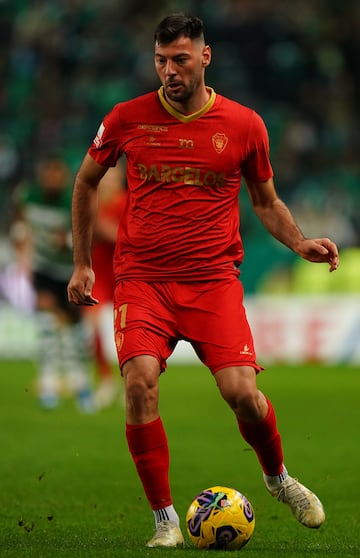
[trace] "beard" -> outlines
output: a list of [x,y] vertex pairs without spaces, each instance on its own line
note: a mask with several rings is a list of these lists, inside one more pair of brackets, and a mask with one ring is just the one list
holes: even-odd
[[181,103],[186,103],[194,95],[200,84],[200,80],[196,79],[191,79],[188,85],[185,85],[184,82],[171,82],[167,83],[164,87],[166,97],[174,102]]

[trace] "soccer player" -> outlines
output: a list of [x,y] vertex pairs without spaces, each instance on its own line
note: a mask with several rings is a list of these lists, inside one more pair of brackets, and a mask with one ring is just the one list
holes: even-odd
[[307,239],[299,229],[288,209],[276,193],[269,156],[268,135],[262,119],[251,109],[225,98],[205,84],[205,71],[211,60],[211,48],[205,43],[202,20],[182,14],[172,14],[160,22],[155,33],[155,68],[161,83],[159,90],[116,105],[104,119],[76,177],[73,198],[74,271],[68,287],[69,300],[76,304],[94,305],[98,302],[92,294],[94,276],[91,264],[91,243],[95,220],[97,184],[109,167],[114,166],[122,155],[126,156],[128,189],[127,209],[121,222],[115,256],[115,340],[126,392],[126,433],[128,446],[155,518],[155,534],[147,544],[151,547],[173,547],[183,543],[178,516],[173,504],[168,477],[169,460],[168,443],[158,409],[159,378],[179,338],[191,342],[200,360],[211,370],[222,396],[234,412],[241,435],[257,454],[266,487],[272,495],[289,506],[297,519],[307,527],[318,528],[326,517],[318,497],[289,475],[284,465],[282,444],[272,403],[257,387],[256,376],[261,368],[256,360],[253,340],[243,305],[243,289],[238,277],[243,251],[239,228],[239,182],[244,178],[255,213],[273,236],[307,261],[328,263],[330,272],[337,269],[339,261],[337,246],[327,238]]

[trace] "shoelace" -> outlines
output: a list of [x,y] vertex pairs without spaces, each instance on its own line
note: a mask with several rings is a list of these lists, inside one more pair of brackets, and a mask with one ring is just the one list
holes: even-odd
[[297,506],[302,510],[310,508],[310,502],[302,490],[299,489],[297,479],[295,479],[286,486],[280,488],[277,498],[280,501],[288,501]]
[[163,521],[164,522],[161,522],[157,525],[156,530],[154,537],[155,538],[161,537],[165,534],[168,534],[172,526],[168,523]]

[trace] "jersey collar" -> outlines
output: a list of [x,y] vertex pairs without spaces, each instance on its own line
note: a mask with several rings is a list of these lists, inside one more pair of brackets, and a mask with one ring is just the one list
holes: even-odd
[[216,97],[216,93],[211,87],[207,87],[207,89],[210,93],[209,99],[205,105],[198,111],[189,115],[185,115],[179,112],[172,107],[167,101],[164,94],[164,89],[162,85],[158,91],[158,96],[161,103],[167,112],[177,119],[184,123],[192,121],[198,118],[211,109],[215,101]]

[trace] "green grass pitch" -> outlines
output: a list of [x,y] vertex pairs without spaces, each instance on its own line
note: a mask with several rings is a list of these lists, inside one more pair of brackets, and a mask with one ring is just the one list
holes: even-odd
[[[124,412],[120,405],[88,417],[79,414],[71,401],[65,401],[58,410],[46,413],[39,409],[33,392],[34,370],[32,363],[0,361],[0,426],[0,558],[75,558],[164,557],[198,557],[207,552],[193,548],[185,532],[184,517],[192,498],[201,490],[213,485],[227,485],[237,488],[249,498],[255,510],[256,526],[252,539],[240,552],[249,558],[350,557],[360,556],[360,446],[359,442],[360,408],[359,404],[360,370],[355,367],[295,366],[271,366],[259,375],[259,386],[272,400],[277,412],[289,472],[318,493],[326,508],[327,520],[320,530],[308,530],[297,523],[286,506],[278,503],[265,491],[256,457],[239,436],[233,415],[223,402],[209,373],[201,366],[170,364],[166,373],[161,378],[160,404],[162,417],[168,433],[171,456],[171,477],[174,501],[181,518],[186,541],[185,549],[148,549],[144,545],[153,532],[153,519],[128,454],[124,434]],[[225,556],[225,551],[211,551],[211,556]]]

